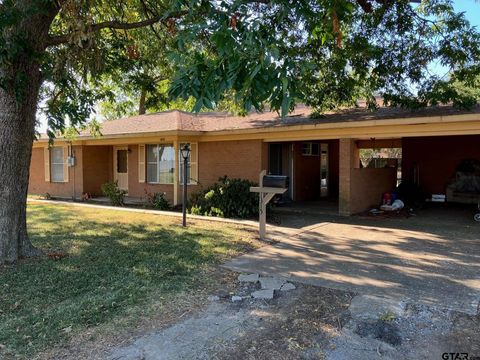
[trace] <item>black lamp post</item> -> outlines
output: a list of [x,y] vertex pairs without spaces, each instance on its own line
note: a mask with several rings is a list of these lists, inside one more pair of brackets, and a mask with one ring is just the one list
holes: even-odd
[[183,199],[182,203],[183,221],[183,226],[186,227],[186,214],[187,192],[188,178],[187,174],[188,170],[188,162],[190,153],[190,149],[189,144],[185,144],[181,147],[180,152],[184,162],[183,177]]

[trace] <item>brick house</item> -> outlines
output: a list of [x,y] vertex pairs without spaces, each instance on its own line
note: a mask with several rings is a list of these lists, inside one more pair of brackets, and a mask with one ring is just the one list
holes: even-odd
[[[60,138],[49,148],[47,139],[41,138],[35,142],[31,161],[29,193],[41,195],[47,193],[57,197],[80,198],[83,192],[101,196],[100,185],[115,179],[130,197],[141,198],[147,193],[164,192],[172,204],[181,204],[181,162],[179,150],[183,143],[189,143],[192,149],[188,191],[193,192],[216,181],[223,175],[257,181],[260,170],[265,169],[271,173],[288,175],[291,180],[287,196],[293,201],[322,201],[326,199],[338,199],[339,213],[346,215],[362,211],[371,205],[378,203],[382,193],[395,188],[397,172],[394,168],[360,168],[359,149],[377,147],[401,147],[403,153],[402,179],[415,182],[428,193],[444,193],[461,159],[480,159],[480,105],[469,111],[459,111],[445,105],[414,112],[400,109],[384,108],[371,112],[361,107],[328,114],[316,119],[310,118],[311,109],[300,105],[288,117],[281,119],[274,113],[254,113],[245,117],[230,116],[222,113],[202,113],[197,115],[175,110],[104,122],[101,130],[102,136],[96,138],[87,133],[80,134],[75,141],[67,142]],[[67,163],[69,155],[75,158],[74,165]]]

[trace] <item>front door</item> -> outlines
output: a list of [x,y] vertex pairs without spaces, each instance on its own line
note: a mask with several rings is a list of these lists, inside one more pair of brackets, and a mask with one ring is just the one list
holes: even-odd
[[118,182],[119,188],[123,190],[128,191],[128,147],[124,146],[115,146],[113,153],[114,157],[113,161],[114,167],[114,180]]

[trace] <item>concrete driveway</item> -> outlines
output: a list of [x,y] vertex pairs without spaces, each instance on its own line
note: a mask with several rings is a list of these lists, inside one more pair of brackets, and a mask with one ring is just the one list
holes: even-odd
[[433,208],[419,212],[418,216],[406,219],[374,219],[355,217],[349,218],[313,216],[297,214],[282,218],[282,227],[270,227],[270,232],[275,232],[280,242],[274,245],[266,246],[254,252],[237,258],[224,265],[228,268],[240,272],[257,272],[261,274],[281,276],[309,284],[408,301],[418,302],[477,315],[480,298],[480,224],[473,222],[469,209],[437,209]]

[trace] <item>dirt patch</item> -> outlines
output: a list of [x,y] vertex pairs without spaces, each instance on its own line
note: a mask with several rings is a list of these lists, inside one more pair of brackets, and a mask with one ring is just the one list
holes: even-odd
[[249,313],[251,322],[242,335],[227,344],[213,355],[212,359],[318,359],[324,357],[324,350],[327,345],[349,319],[348,307],[353,294],[341,291],[296,284],[296,290],[284,293],[278,293],[277,297],[269,301],[252,301],[236,306],[245,307]]
[[372,322],[364,321],[357,323],[354,332],[361,337],[370,337],[382,341],[391,345],[396,346],[401,345],[402,339],[399,333],[399,329],[397,325],[389,322],[384,321],[380,319]]
[[454,311],[436,308],[418,304],[404,303],[404,308],[402,312],[393,316],[382,316],[378,318],[372,317],[365,319],[359,311],[355,313],[339,335],[333,339],[326,358],[330,360],[353,359],[407,359],[442,359],[443,353],[469,353],[471,358],[480,355],[480,344],[478,340],[480,333],[480,316],[474,316]]
[[[247,299],[233,302],[227,297],[221,295],[221,300],[214,302],[202,312],[162,331],[140,338],[128,346],[114,348],[107,358],[124,360],[151,359],[292,359],[300,358],[313,359],[323,358],[323,349],[349,319],[348,308],[352,294],[340,291],[297,284],[296,290],[285,292],[279,291],[273,300],[263,300]],[[252,284],[238,286],[233,293],[238,294],[246,294],[255,289]]]

